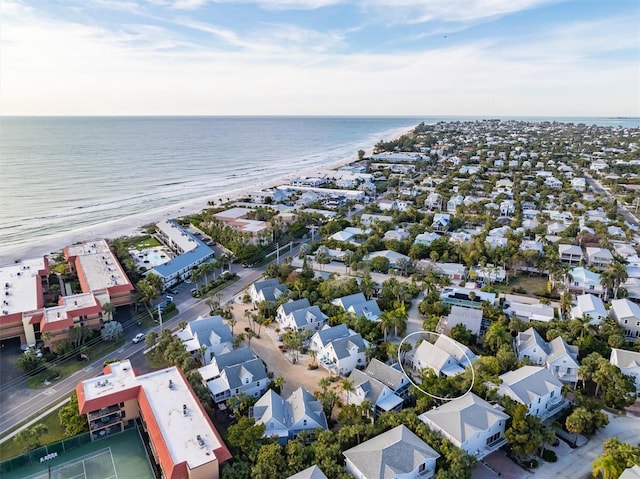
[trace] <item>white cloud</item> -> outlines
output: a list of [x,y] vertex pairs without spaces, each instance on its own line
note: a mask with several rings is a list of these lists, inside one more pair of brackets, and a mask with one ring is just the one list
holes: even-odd
[[[135,23],[114,31],[65,21],[44,20],[26,8],[3,23],[2,44],[3,67],[0,71],[0,103],[4,114],[356,114],[603,115],[638,115],[640,80],[636,62],[610,58],[606,62],[582,60],[604,52],[598,37],[616,48],[624,48],[634,41],[626,39],[630,23],[625,19],[603,19],[593,23],[577,23],[512,46],[493,38],[429,51],[378,54],[339,54],[334,47],[344,40],[339,33],[322,34],[292,26],[266,25],[264,31],[245,38],[226,28],[181,19],[182,25],[208,32],[230,48],[208,47],[204,41],[196,46],[166,27]],[[603,29],[608,32],[605,37],[595,34]]]

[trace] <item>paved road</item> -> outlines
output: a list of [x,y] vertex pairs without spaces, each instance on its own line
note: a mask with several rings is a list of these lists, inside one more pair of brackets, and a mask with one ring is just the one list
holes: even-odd
[[[9,429],[20,423],[26,418],[46,408],[56,404],[67,396],[75,387],[78,382],[101,374],[103,362],[107,359],[115,357],[125,359],[140,355],[145,347],[144,343],[134,344],[128,341],[123,347],[112,353],[96,360],[81,370],[47,388],[35,390],[27,388],[24,381],[4,389],[1,400],[2,404],[0,415],[0,438]],[[177,304],[181,313],[162,325],[166,328],[173,328],[181,321],[190,321],[200,316],[209,314],[209,309],[204,300],[189,297],[179,302],[179,294]],[[239,280],[221,292],[221,304],[230,301],[243,289],[261,277],[264,272],[264,268],[248,269],[238,268]],[[161,330],[159,325],[144,332],[157,331]],[[137,331],[133,332],[127,331],[127,336],[133,337]]]
[[[590,176],[586,174],[586,179],[591,189],[595,192],[607,198],[611,201],[615,201],[615,198],[609,191],[605,190],[602,186],[597,180]],[[637,217],[627,209],[623,206],[619,205],[618,208],[618,212],[623,215],[623,216],[628,223],[635,226],[639,226],[639,221]]]

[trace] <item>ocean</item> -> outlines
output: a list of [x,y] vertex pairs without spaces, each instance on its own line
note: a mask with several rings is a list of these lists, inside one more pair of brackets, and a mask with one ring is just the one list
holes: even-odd
[[[155,211],[213,195],[222,195],[302,170],[329,164],[355,156],[358,149],[368,150],[380,140],[398,136],[419,123],[474,118],[416,117],[0,117],[0,258],[0,263],[11,259],[6,255],[32,244],[45,245],[64,234],[78,233],[77,241],[87,239],[80,235],[91,235],[100,227],[119,220],[143,220]],[[606,126],[639,126],[639,119],[549,118],[548,120],[594,123]]]

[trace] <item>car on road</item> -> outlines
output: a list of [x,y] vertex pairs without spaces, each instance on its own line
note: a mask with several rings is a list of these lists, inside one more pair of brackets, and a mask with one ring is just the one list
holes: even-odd
[[132,339],[133,343],[137,343],[136,344],[144,340],[145,338],[145,334],[141,333],[139,333]]
[[173,295],[175,295],[179,294],[178,290],[174,289],[169,289],[168,292],[169,293]]

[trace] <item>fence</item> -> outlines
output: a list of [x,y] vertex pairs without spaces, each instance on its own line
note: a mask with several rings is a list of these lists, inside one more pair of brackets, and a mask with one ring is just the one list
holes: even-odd
[[55,452],[59,454],[87,444],[91,442],[90,433],[85,433],[45,446],[33,450],[7,460],[0,463],[0,474],[13,471],[18,468],[33,464],[40,464],[40,458]]

